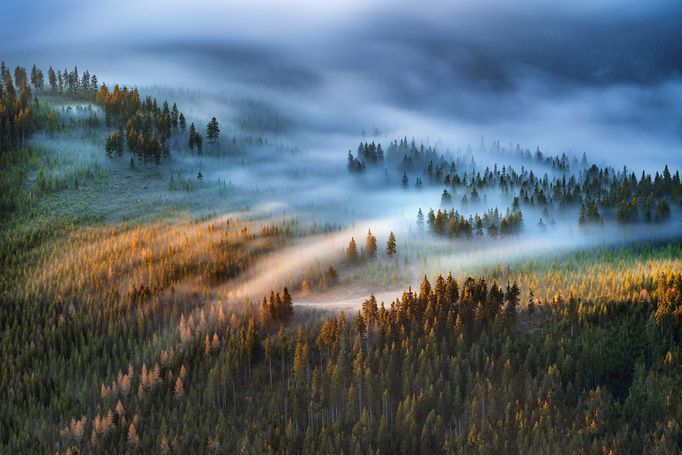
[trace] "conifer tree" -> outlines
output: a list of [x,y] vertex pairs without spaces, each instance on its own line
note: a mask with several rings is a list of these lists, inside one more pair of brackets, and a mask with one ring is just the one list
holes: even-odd
[[48,80],[51,92],[56,94],[58,87],[57,82],[57,78],[54,69],[50,65],[48,72]]
[[177,131],[178,128],[179,116],[180,115],[176,103],[173,103],[173,105],[171,111],[171,122],[173,130]]
[[98,80],[96,74],[93,74],[91,78],[90,79],[90,86],[91,96],[95,94],[97,92],[98,88]]
[[178,119],[180,131],[184,133],[186,129],[186,121],[185,117],[183,113],[180,113],[178,117]]
[[202,152],[203,138],[200,133],[196,132],[195,131],[194,137],[195,135],[194,142],[197,148],[199,154],[203,153]]
[[520,292],[516,282],[515,282],[510,286],[508,282],[505,294],[505,298],[507,305],[505,311],[505,320],[508,326],[512,327],[516,323],[517,313],[517,308]]
[[391,257],[397,252],[397,247],[396,238],[393,232],[391,231],[388,238],[386,251],[388,256]]
[[193,121],[190,125],[189,129],[188,138],[188,145],[191,151],[193,152],[196,145],[196,130]]
[[289,292],[287,287],[284,287],[282,295],[282,306],[283,304],[282,310],[283,318],[285,321],[289,319],[293,313],[293,300],[291,295]]
[[215,143],[219,137],[220,131],[218,122],[215,117],[211,117],[213,118],[208,122],[206,130],[206,137],[210,143]]
[[325,272],[324,278],[327,285],[328,286],[332,286],[336,284],[338,279],[338,275],[336,271],[332,265],[331,264]]
[[358,261],[358,254],[356,242],[354,238],[352,238],[346,250],[346,255],[349,262],[349,263],[354,264]]
[[129,445],[133,447],[137,447],[140,443],[140,439],[137,433],[134,423],[131,423],[128,430],[127,440]]
[[184,394],[184,386],[181,377],[178,377],[175,383],[174,390],[174,396],[177,398],[181,398]]
[[34,64],[31,71],[31,83],[36,90],[42,90],[44,85],[44,77],[42,71]]
[[377,242],[376,237],[372,235],[371,230],[369,230],[366,239],[366,246],[367,256],[371,259],[372,259],[376,258],[377,252]]

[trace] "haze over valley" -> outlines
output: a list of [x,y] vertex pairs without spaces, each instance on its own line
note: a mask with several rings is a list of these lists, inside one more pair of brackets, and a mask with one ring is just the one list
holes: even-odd
[[0,453],[679,453],[682,446],[682,236],[682,6],[675,1],[524,2],[325,2],[256,0],[245,4],[208,0],[95,3],[30,0],[0,5],[0,359],[5,367],[0,383],[7,396],[0,417]]

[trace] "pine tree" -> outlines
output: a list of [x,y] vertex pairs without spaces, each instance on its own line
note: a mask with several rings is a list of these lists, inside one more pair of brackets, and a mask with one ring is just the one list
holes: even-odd
[[441,205],[443,206],[450,205],[452,201],[452,199],[451,194],[446,190],[448,189],[444,189],[441,198]]
[[111,135],[107,137],[105,144],[105,151],[108,158],[118,157],[122,156],[123,152],[123,143],[122,138],[116,130]]
[[288,321],[293,314],[293,300],[291,295],[289,292],[287,287],[284,287],[282,294],[282,307],[281,312],[283,321]]
[[50,88],[52,92],[52,93],[56,93],[58,88],[57,82],[57,78],[54,70],[50,65],[48,72],[48,80]]
[[17,66],[15,67],[14,78],[14,82],[16,86],[21,87],[22,83],[23,82],[27,80],[27,72],[25,68],[21,66]]
[[197,132],[194,123],[192,122],[189,127],[188,140],[188,144],[191,151],[194,151],[195,147],[197,149],[199,154],[201,154],[202,148],[203,139],[201,135]]
[[171,111],[171,123],[173,130],[177,131],[178,127],[179,117],[179,112],[176,103],[173,103],[173,105]]
[[388,238],[386,251],[388,256],[391,257],[397,252],[397,249],[396,238],[393,232],[391,231]]
[[505,310],[505,319],[507,326],[512,327],[515,325],[517,316],[517,308],[520,292],[516,282],[515,282],[510,286],[508,282],[505,294],[505,299],[507,303]]
[[34,64],[31,71],[31,83],[35,89],[40,90],[42,90],[44,85],[44,79],[42,71]]
[[208,122],[206,130],[206,136],[209,142],[215,143],[219,137],[220,131],[218,122],[215,117],[211,117],[213,118]]
[[183,382],[180,376],[176,380],[174,388],[174,396],[177,398],[181,398],[184,394],[184,387]]
[[347,259],[351,264],[355,264],[358,260],[358,254],[356,242],[354,238],[352,238],[346,250]]
[[90,90],[92,93],[93,94],[97,92],[98,88],[98,80],[96,74],[93,74],[90,80]]
[[203,137],[202,137],[200,133],[196,132],[195,131],[194,137],[195,135],[194,142],[197,148],[199,154],[203,153],[202,152]]
[[196,130],[193,121],[190,125],[189,129],[188,140],[188,145],[191,151],[193,152],[196,145]]
[[90,87],[90,76],[89,71],[85,70],[83,74],[81,79],[80,86],[81,91],[85,94],[89,93]]
[[366,246],[367,256],[371,259],[372,259],[376,258],[377,252],[377,242],[376,237],[372,235],[371,230],[369,230],[366,239]]
[[336,284],[338,279],[338,275],[336,271],[333,266],[330,265],[326,271],[325,272],[324,278],[327,285],[328,286],[332,286]]
[[127,440],[129,445],[133,447],[137,447],[140,443],[140,439],[138,435],[134,424],[132,422],[129,427],[128,432]]

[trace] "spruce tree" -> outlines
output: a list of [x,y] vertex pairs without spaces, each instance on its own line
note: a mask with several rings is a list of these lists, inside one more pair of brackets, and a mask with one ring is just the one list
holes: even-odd
[[391,231],[388,238],[386,251],[388,256],[391,257],[397,252],[396,238],[393,232]]
[[174,102],[171,111],[171,122],[173,129],[173,130],[177,131],[178,127],[179,115],[180,115],[176,104]]
[[377,252],[377,244],[376,237],[372,235],[371,230],[369,230],[366,239],[366,244],[367,256],[371,259],[372,259],[376,258]]
[[213,118],[208,122],[206,130],[206,136],[209,142],[214,143],[218,139],[220,132],[219,126],[218,122],[215,117],[211,117]]
[[352,264],[356,263],[358,259],[358,254],[356,242],[354,238],[352,238],[346,250],[346,253],[348,261]]
[[197,148],[199,154],[203,153],[202,152],[203,138],[200,133],[199,133],[195,131],[194,136],[194,142]]
[[97,92],[98,88],[98,80],[96,74],[93,74],[91,78],[90,79],[90,89],[93,94]]
[[196,145],[196,130],[193,121],[190,125],[189,129],[188,140],[188,145],[191,151],[193,152]]
[[186,120],[183,114],[181,112],[178,117],[179,127],[182,133],[183,132],[186,130]]
[[50,88],[51,92],[55,94],[58,88],[57,81],[57,77],[53,68],[50,65],[48,72],[48,80]]

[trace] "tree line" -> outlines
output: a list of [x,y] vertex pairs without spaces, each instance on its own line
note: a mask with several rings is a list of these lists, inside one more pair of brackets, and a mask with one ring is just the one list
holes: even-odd
[[[589,165],[585,154],[579,162],[575,157],[572,161],[564,154],[556,157],[545,156],[538,148],[534,155],[517,147],[514,157],[522,159],[535,166],[536,170],[522,166],[520,171],[509,165],[479,167],[471,154],[470,159],[465,156],[439,152],[435,147],[416,144],[405,139],[390,142],[385,155],[380,143],[360,143],[355,157],[349,150],[347,168],[351,173],[361,173],[369,166],[385,162],[399,176],[396,180],[406,190],[414,178],[414,189],[420,189],[425,184],[444,187],[441,197],[441,206],[448,206],[458,202],[463,206],[481,201],[481,192],[496,190],[524,206],[542,209],[544,218],[551,218],[551,210],[578,209],[579,224],[600,223],[610,219],[622,224],[639,222],[658,223],[668,220],[671,214],[671,205],[682,206],[682,182],[678,169],[673,174],[667,165],[652,174],[643,171],[639,177],[625,166],[621,171],[608,166]],[[546,167],[548,172],[537,176],[537,164]],[[494,142],[491,150],[500,152],[499,142]],[[387,173],[387,183],[393,181]]]
[[481,216],[477,213],[466,217],[453,208],[449,212],[440,208],[435,211],[431,208],[425,218],[421,208],[417,211],[417,225],[420,230],[424,230],[425,224],[429,232],[442,236],[470,238],[475,235],[479,237],[487,233],[489,237],[493,238],[503,235],[517,234],[522,229],[523,221],[523,214],[516,203],[512,209],[508,209],[503,216],[497,208],[486,210]]
[[[189,149],[201,153],[205,137],[209,144],[216,144],[220,136],[220,128],[217,119],[213,116],[206,126],[204,135],[193,122],[188,125],[184,114],[179,111],[176,102],[171,105],[165,100],[161,103],[155,98],[147,96],[143,99],[137,89],[116,84],[111,88],[106,84],[98,85],[97,76],[86,70],[81,75],[77,67],[72,70],[56,70],[49,68],[46,81],[43,72],[34,64],[29,74],[25,67],[17,66],[14,71],[14,77],[3,61],[0,67],[0,154],[24,145],[32,133],[42,130],[55,131],[56,120],[54,112],[38,101],[37,94],[57,96],[67,99],[93,102],[103,110],[105,127],[113,129],[105,140],[105,152],[109,158],[122,156],[126,149],[138,160],[160,163],[170,152],[170,141],[173,137],[184,138]],[[99,123],[95,115],[95,127]]]
[[27,76],[26,69],[18,65],[14,71],[14,77],[3,61],[0,65],[0,156],[12,149],[25,145],[27,139],[40,125],[35,112],[38,108],[37,102],[33,97],[34,89],[39,90],[42,86],[41,80],[37,75],[32,78],[33,83],[39,85],[32,85]]
[[[359,253],[357,243],[354,237],[352,237],[345,251],[347,262],[352,265],[357,264],[362,260],[373,260],[377,258],[377,252],[378,250],[376,238],[369,229],[365,241],[364,248]],[[397,254],[397,242],[395,234],[391,231],[387,238],[385,252],[389,258]]]
[[[159,104],[156,99],[148,96],[142,101],[138,90],[116,85],[110,91],[106,84],[102,84],[95,96],[95,102],[102,107],[105,114],[105,122],[108,127],[118,128],[108,136],[105,143],[105,151],[109,157],[122,157],[125,147],[135,157],[143,161],[152,161],[159,165],[163,157],[168,158],[170,151],[170,140],[174,137],[183,137],[187,131],[187,145],[192,152],[196,151],[201,155],[203,144],[203,137],[193,122],[188,126],[184,114],[179,111],[176,102],[170,108],[167,100]],[[218,121],[213,116],[206,126],[206,137],[212,145],[218,140],[220,132]]]

